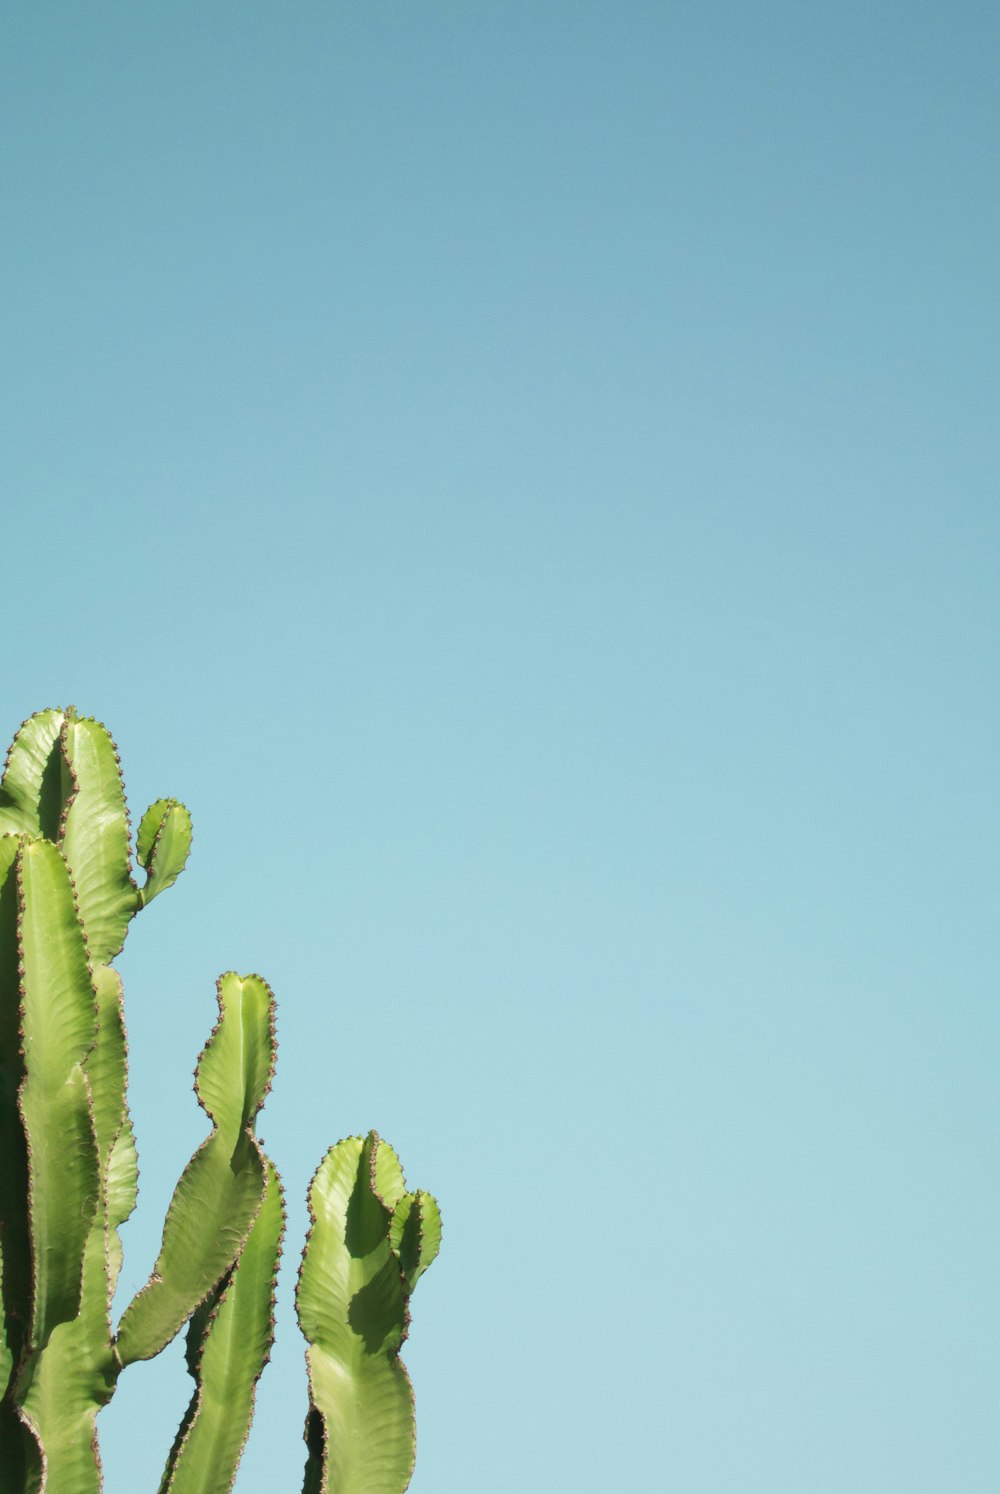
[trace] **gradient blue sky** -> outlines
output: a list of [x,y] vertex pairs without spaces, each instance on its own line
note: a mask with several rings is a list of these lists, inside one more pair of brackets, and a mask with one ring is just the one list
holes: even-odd
[[[143,1194],[126,1236],[125,1290],[145,1279],[175,1176],[204,1131],[189,1085],[220,969],[261,970],[280,999],[280,1073],[261,1126],[292,1200],[277,1346],[237,1490],[298,1489],[306,1386],[291,1300],[308,1177],[329,1141],[377,1125],[445,1208],[445,1253],[419,1289],[409,1350],[420,1424],[415,1494],[897,1494],[994,1494],[1000,1465],[1000,1006],[998,1002],[998,191],[1000,12],[987,3],[403,3],[12,1],[0,27],[5,738],[31,709],[68,701],[108,722],[120,743],[133,812],[162,792],[185,797],[197,824],[190,871],[134,928],[124,959]],[[102,1422],[108,1494],[152,1491],[189,1390],[178,1349],[129,1375]]]

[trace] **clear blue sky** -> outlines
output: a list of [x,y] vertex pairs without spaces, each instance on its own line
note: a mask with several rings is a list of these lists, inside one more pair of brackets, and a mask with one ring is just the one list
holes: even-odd
[[[300,1487],[305,1383],[291,1300],[308,1177],[329,1141],[376,1125],[445,1209],[445,1252],[418,1292],[408,1356],[418,1400],[417,1494],[994,1494],[1000,1471],[1000,1007],[998,1000],[998,191],[1000,14],[992,3],[641,3],[637,0],[131,3],[13,0],[0,28],[0,105],[5,739],[33,708],[69,701],[107,721],[120,743],[133,812],[162,792],[183,796],[196,818],[190,871],[134,928],[124,957],[143,1192],[125,1241],[127,1290],[149,1272],[172,1183],[204,1130],[189,1084],[221,969],[261,970],[280,999],[280,1073],[261,1126],[292,1200],[276,1350],[237,1490],[257,1494]],[[128,1376],[102,1422],[108,1494],[152,1492],[190,1385],[178,1350]]]

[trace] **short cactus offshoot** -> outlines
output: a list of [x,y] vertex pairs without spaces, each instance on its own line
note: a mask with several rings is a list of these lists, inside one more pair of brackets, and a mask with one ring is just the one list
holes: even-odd
[[[123,1257],[118,1231],[136,1205],[137,1159],[127,1100],[127,1064],[121,981],[113,966],[134,915],[177,880],[191,847],[191,816],[175,799],[158,799],[142,817],[136,842],[142,885],[133,879],[130,830],[116,749],[104,726],[70,711],[46,710],[25,721],[8,752],[0,797],[0,1494],[98,1494],[103,1484],[95,1421],[128,1364],[156,1355],[187,1324],[187,1364],[196,1388],[163,1470],[159,1494],[229,1494],[252,1419],[255,1390],[273,1342],[275,1282],[284,1226],[281,1180],[253,1130],[274,1075],[274,996],[260,976],[223,975],[217,984],[219,1018],[199,1058],[194,1087],[213,1129],[185,1167],[170,1202],[155,1270],[112,1330],[111,1304]],[[310,1185],[310,1224],[295,1299],[307,1349],[310,1396],[304,1494],[404,1494],[415,1457],[413,1395],[399,1352],[407,1331],[411,1290],[440,1247],[440,1214],[430,1194],[407,1191],[396,1153],[373,1132],[334,1145]]]

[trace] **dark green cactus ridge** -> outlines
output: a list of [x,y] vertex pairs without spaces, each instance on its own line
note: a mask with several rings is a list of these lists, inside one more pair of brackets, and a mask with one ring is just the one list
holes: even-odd
[[[71,709],[41,711],[21,725],[7,754],[0,793],[0,1494],[100,1494],[102,1479],[95,1421],[128,1364],[155,1355],[187,1324],[187,1362],[195,1390],[165,1465],[159,1494],[230,1494],[250,1427],[256,1388],[273,1343],[275,1286],[285,1219],[281,1180],[255,1134],[255,1121],[272,1083],[276,1050],[273,994],[260,976],[227,973],[217,983],[218,1019],[198,1061],[194,1091],[213,1128],[183,1170],[165,1218],[161,1248],[151,1276],[126,1309],[115,1335],[109,1313],[123,1258],[119,1230],[136,1205],[138,1170],[127,1092],[128,1062],[120,976],[112,966],[135,915],[179,878],[192,844],[191,816],[174,798],[157,799],[140,819],[135,854],[144,882],[133,876],[130,826],[117,750],[105,727]],[[411,1478],[414,1449],[413,1395],[398,1353],[408,1330],[410,1293],[440,1247],[440,1214],[430,1194],[407,1192],[397,1154],[373,1132],[331,1147],[310,1187],[311,1222],[295,1298],[307,1348],[311,1403],[306,1425],[305,1494],[403,1494]]]

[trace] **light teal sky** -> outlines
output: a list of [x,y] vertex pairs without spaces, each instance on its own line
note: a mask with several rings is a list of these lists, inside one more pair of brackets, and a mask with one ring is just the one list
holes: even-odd
[[[330,1140],[377,1125],[445,1208],[445,1252],[418,1292],[408,1359],[417,1388],[420,1450],[412,1494],[994,1494],[1000,1465],[1000,1017],[997,938],[998,546],[998,11],[985,3],[428,3],[12,1],[0,27],[3,520],[6,738],[31,709],[71,701],[116,732],[133,810],[168,791],[187,799],[197,828],[189,873],[134,929],[124,959],[142,1176],[140,1210],[126,1232],[126,1288],[146,1277],[174,1179],[204,1130],[189,1085],[222,968],[260,969],[280,998],[280,1072],[261,1127],[293,1200],[276,1349],[238,1491],[299,1488],[305,1387],[291,1300],[309,1175]],[[127,1378],[103,1422],[108,1494],[152,1492],[189,1389],[178,1350]]]

